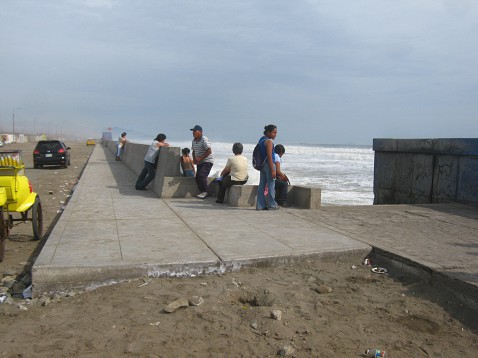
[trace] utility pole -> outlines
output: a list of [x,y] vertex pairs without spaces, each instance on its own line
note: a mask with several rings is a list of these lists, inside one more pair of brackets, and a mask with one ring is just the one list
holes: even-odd
[[13,127],[13,142],[16,142],[15,127],[15,111],[16,109],[19,110],[23,108],[18,107],[13,109],[12,117]]

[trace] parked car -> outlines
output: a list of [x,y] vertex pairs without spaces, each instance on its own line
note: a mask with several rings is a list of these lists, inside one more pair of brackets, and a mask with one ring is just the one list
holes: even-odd
[[64,143],[58,140],[43,140],[38,142],[33,153],[33,157],[34,169],[42,167],[46,165],[53,165],[60,166],[66,169],[70,163],[70,155],[69,151],[71,148],[66,146]]
[[86,144],[87,146],[92,145],[96,145],[95,139],[91,138],[88,138],[86,142]]

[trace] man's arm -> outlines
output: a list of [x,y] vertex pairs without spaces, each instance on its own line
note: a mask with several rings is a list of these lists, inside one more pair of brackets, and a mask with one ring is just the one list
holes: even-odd
[[193,150],[193,155],[194,163],[197,164],[199,163],[212,153],[212,152],[211,148],[208,148],[205,153],[202,157],[197,157],[196,158],[195,153]]
[[225,177],[224,176],[229,174],[231,170],[230,163],[229,159],[228,162],[227,162],[225,167],[222,171],[220,175],[221,177]]

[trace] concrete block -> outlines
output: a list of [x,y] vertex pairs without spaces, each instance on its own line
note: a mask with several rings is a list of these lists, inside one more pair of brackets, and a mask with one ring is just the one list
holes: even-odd
[[289,186],[288,196],[287,200],[289,204],[295,207],[307,209],[319,209],[321,206],[321,189],[319,188],[303,186]]
[[181,176],[180,167],[180,147],[162,147],[160,150],[158,161],[157,175],[162,176],[172,177],[177,176]]
[[[291,206],[306,209],[317,209],[321,207],[321,189],[319,188],[302,186],[289,186],[288,191],[288,196],[287,201]],[[258,185],[239,185],[237,186],[233,186],[227,190],[225,201],[230,205],[236,207],[252,207],[256,205],[257,193]]]
[[227,190],[225,200],[230,206],[239,207],[251,207],[256,206],[257,191],[258,185],[234,185]]
[[[154,190],[159,197],[164,198],[179,198],[192,197],[200,193],[198,189],[194,178],[190,177],[174,176],[176,177],[163,177],[162,183],[161,187],[156,188],[156,184]],[[158,185],[159,187],[159,180]]]

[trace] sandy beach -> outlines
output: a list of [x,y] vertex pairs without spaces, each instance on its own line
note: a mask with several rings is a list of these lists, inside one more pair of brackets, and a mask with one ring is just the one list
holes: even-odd
[[[236,273],[185,278],[148,278],[101,288],[88,292],[73,292],[64,295],[30,300],[15,297],[8,303],[0,304],[0,357],[271,357],[278,356],[305,357],[361,357],[368,348],[386,350],[389,357],[475,357],[478,350],[478,316],[445,293],[404,273],[376,274],[357,257],[343,256],[320,261],[312,260],[289,266],[252,268]],[[43,203],[45,237],[50,232],[81,173],[93,148],[81,143],[67,143],[71,148],[71,166],[67,169],[53,168],[33,169],[31,154],[34,147],[32,143],[9,145],[4,150],[23,149],[26,173]],[[18,282],[27,282],[30,268],[43,242],[32,241],[31,224],[25,223],[14,227],[6,244],[5,260],[0,265],[1,277],[16,275]],[[182,306],[169,313],[164,310],[172,303]],[[22,286],[18,285],[8,293],[16,295]]]

